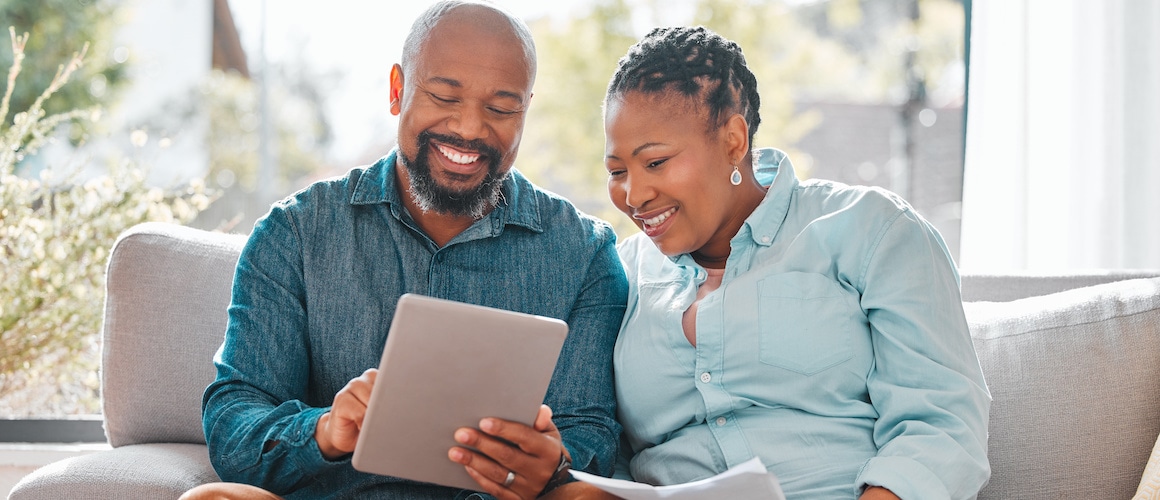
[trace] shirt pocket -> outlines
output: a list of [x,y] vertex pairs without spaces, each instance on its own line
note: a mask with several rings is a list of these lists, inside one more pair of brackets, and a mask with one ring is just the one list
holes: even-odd
[[764,363],[805,375],[812,375],[847,361],[854,356],[854,350],[847,338],[846,322],[842,320],[846,307],[844,290],[831,278],[818,274],[799,272],[790,272],[769,277],[758,282],[758,324],[759,360]]

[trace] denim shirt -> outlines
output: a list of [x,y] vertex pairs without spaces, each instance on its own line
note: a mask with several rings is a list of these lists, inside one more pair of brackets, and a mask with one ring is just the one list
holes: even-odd
[[986,444],[990,398],[963,314],[956,269],[939,233],[900,198],[883,190],[821,181],[798,182],[788,159],[778,150],[761,150],[758,155],[758,179],[771,188],[733,239],[721,287],[704,297],[696,312],[696,347],[684,337],[681,320],[707,273],[687,254],[668,259],[643,234],[625,239],[619,248],[630,282],[630,300],[614,357],[619,413],[628,443],[616,475],[654,484],[682,483],[708,477],[757,456],[778,477],[787,498],[855,499],[865,485],[885,486],[903,499],[973,498],[989,477]]
[[346,176],[317,183],[277,203],[256,223],[237,265],[225,339],[214,359],[218,375],[203,396],[203,422],[212,464],[223,480],[253,484],[282,495],[309,498],[466,498],[473,493],[354,471],[349,458],[330,462],[322,456],[313,437],[317,421],[347,382],[378,364],[398,297],[409,292],[562,319],[570,328],[545,399],[577,469],[608,476],[612,470],[620,428],[615,418],[611,354],[626,302],[627,283],[615,249],[615,234],[607,223],[581,213],[564,199],[535,187],[514,169],[504,182],[501,204],[441,248],[420,230],[402,203],[394,171],[396,151],[371,166],[352,170]]

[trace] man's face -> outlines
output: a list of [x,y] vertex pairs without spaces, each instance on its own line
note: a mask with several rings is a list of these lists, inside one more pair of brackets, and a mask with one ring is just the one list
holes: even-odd
[[[441,19],[421,46],[411,70],[401,77],[401,95],[392,110],[400,115],[399,132],[400,161],[406,169],[410,193],[421,209],[453,215],[479,218],[490,209],[498,198],[503,179],[511,169],[517,153],[527,107],[531,97],[532,69],[522,45],[509,30],[493,29],[471,17],[479,13],[464,14],[457,9]],[[396,80],[392,78],[392,91],[396,91]]]

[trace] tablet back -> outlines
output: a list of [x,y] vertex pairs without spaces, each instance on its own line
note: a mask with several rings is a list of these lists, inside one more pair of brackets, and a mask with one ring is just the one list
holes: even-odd
[[457,445],[452,434],[459,427],[477,428],[480,418],[492,417],[532,424],[544,397],[568,328],[561,320],[406,293],[398,301],[361,431],[352,460],[354,468],[361,471],[474,490],[480,487],[461,466],[447,457],[448,450]]

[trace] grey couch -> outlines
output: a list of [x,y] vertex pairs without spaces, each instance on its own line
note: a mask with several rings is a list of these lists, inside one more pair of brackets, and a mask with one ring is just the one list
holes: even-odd
[[[961,286],[974,341],[993,397],[989,446],[993,477],[978,498],[1010,500],[1044,498],[1128,499],[1133,495],[1160,428],[1160,271],[1078,273],[1058,276],[1006,275],[964,275]],[[245,237],[149,222],[126,231],[113,248],[108,267],[101,378],[106,436],[113,449],[54,462],[24,477],[10,493],[10,500],[81,498],[174,498],[190,487],[218,479],[210,464],[200,424],[200,396],[215,374],[210,359],[222,340],[234,266]]]

